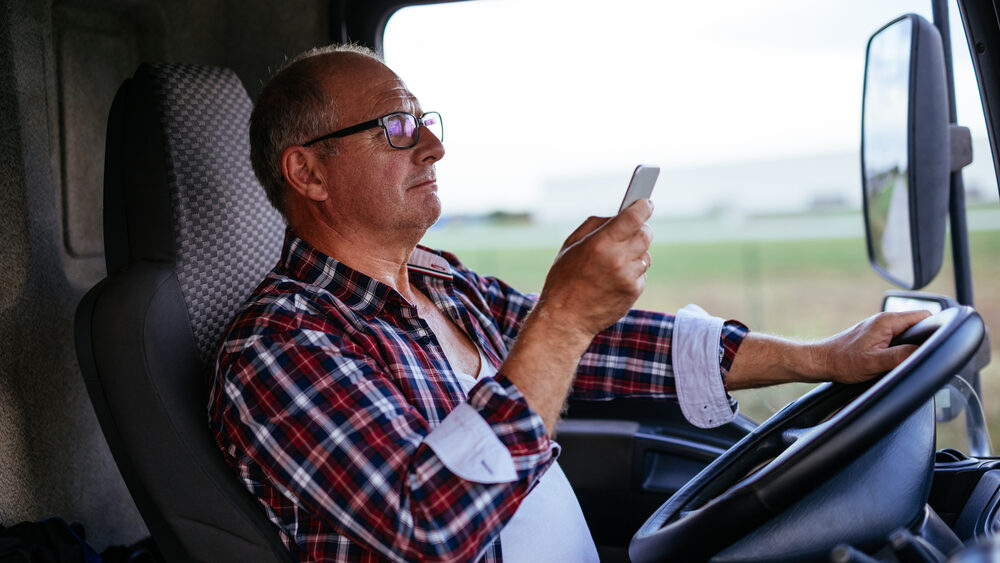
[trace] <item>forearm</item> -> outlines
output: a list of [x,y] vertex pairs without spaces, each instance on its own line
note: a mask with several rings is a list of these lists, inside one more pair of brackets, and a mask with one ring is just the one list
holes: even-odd
[[580,358],[596,334],[616,322],[632,307],[645,285],[645,273],[651,259],[647,253],[651,240],[651,232],[645,224],[652,212],[651,202],[643,199],[611,219],[591,217],[571,234],[557,256],[548,274],[537,304],[527,318],[501,370],[520,390],[529,404],[542,418],[547,431],[551,434],[568,393]]
[[926,310],[902,313],[882,313],[871,317],[842,332],[817,342],[799,343],[760,334],[751,334],[746,337],[734,361],[726,382],[729,389],[749,388],[795,381],[809,382],[828,381],[856,383],[889,371],[901,362],[916,348],[912,345],[890,346],[892,339],[910,326],[928,316]]
[[800,343],[776,337],[757,333],[750,333],[744,339],[734,359],[726,380],[726,385],[729,390],[746,389],[791,382],[814,382],[822,380],[826,376],[820,370],[826,363],[819,345]]
[[524,396],[528,404],[542,419],[549,436],[553,433],[562,408],[571,387],[578,363],[593,337],[560,321],[559,313],[551,311],[544,302],[540,302],[526,319],[518,337],[500,370],[518,389]]

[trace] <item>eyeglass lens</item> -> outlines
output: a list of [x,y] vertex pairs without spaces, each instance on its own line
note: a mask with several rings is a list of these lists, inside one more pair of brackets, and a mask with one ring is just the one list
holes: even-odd
[[[415,116],[404,113],[398,113],[386,117],[385,127],[391,146],[399,148],[407,148],[415,146],[418,126]],[[443,136],[440,116],[435,112],[431,112],[423,116],[423,124],[436,136],[441,140]]]

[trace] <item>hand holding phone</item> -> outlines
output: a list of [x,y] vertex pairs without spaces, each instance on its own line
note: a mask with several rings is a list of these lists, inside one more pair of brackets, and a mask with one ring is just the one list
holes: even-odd
[[638,165],[634,171],[618,213],[620,213],[635,202],[642,199],[648,199],[651,195],[660,170],[658,166]]

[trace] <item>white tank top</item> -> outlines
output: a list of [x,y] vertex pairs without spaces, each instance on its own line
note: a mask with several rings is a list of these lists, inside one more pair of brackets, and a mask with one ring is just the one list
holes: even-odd
[[[501,532],[502,555],[505,563],[587,563],[599,561],[597,550],[577,499],[565,475],[556,461],[542,477],[537,485],[525,498],[513,516]],[[479,377],[493,377],[498,371],[479,349],[481,366]],[[479,379],[468,374],[455,372],[466,396]]]

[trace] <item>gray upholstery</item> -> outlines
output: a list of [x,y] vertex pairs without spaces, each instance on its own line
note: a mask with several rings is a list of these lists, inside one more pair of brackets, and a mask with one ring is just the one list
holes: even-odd
[[77,351],[94,407],[120,470],[152,535],[170,561],[281,561],[289,559],[272,524],[225,463],[207,428],[207,391],[218,338],[229,317],[278,258],[285,224],[269,205],[250,168],[247,129],[251,103],[238,78],[231,70],[193,65],[144,65],[119,89],[109,118],[105,179],[105,240],[108,277],[83,298],[77,314]]
[[188,65],[159,65],[154,75],[164,96],[161,118],[166,127],[169,156],[166,169],[173,207],[173,233],[176,246],[176,272],[192,321],[196,344],[204,362],[212,361],[220,333],[238,305],[261,280],[262,276],[276,261],[280,250],[284,225],[279,215],[269,204],[250,167],[247,126],[251,105],[245,90],[233,72],[226,69]]

